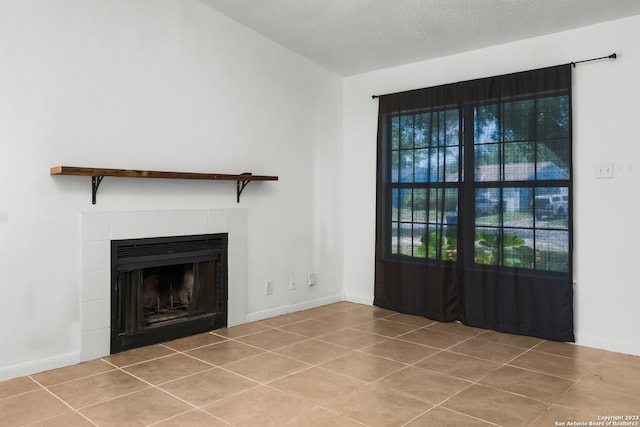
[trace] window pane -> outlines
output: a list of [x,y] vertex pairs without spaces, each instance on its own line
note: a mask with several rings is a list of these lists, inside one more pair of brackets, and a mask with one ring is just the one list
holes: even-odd
[[499,228],[494,228],[476,227],[475,238],[475,256],[474,254],[475,263],[487,265],[498,265],[501,245],[500,232]]
[[415,224],[413,231],[413,239],[414,251],[413,256],[421,258],[427,258],[427,253],[425,241],[425,238],[427,227],[425,224]]
[[536,265],[537,269],[562,272],[569,272],[569,258],[568,254],[569,242],[569,235],[568,231],[545,230],[536,230],[535,234],[536,242],[536,252],[537,256]]
[[413,155],[413,150],[402,150],[399,152],[400,160],[400,169],[399,176],[400,182],[414,182]]
[[460,143],[460,124],[459,119],[460,119],[458,110],[446,110],[446,146],[455,146],[457,147]]
[[428,114],[420,114],[415,116],[415,129],[414,142],[415,148],[425,148],[428,144],[427,131],[430,124],[430,118]]
[[505,226],[514,227],[533,227],[533,189],[528,187],[520,188],[505,188],[503,191],[503,222]]
[[405,115],[400,117],[400,148],[413,148],[414,133],[414,129],[413,125],[414,123],[413,119],[413,115]]
[[393,183],[399,182],[399,152],[397,151],[392,151],[391,154],[391,182],[395,182]]
[[415,182],[429,182],[429,160],[428,149],[416,149],[414,153],[415,153]]
[[487,182],[494,181],[499,181],[503,178],[500,162],[500,145],[496,144],[487,144],[483,145],[475,145],[475,180]]
[[536,111],[536,117],[537,135],[538,139],[561,138],[568,138],[570,125],[569,112],[569,100],[568,96],[557,96],[544,98],[537,100]]
[[502,120],[503,141],[527,141],[532,139],[533,122],[534,114],[534,100],[524,100],[520,101],[503,103]]
[[500,189],[476,189],[475,206],[476,225],[499,225],[500,217]]
[[482,144],[500,141],[500,131],[497,118],[498,116],[498,104],[493,104],[491,105],[479,106],[474,109],[474,140],[475,144]]
[[399,253],[403,255],[412,256],[413,254],[413,249],[412,228],[411,224],[400,223],[399,238],[399,243],[400,248]]
[[412,189],[400,189],[399,192],[400,219],[400,221],[405,222],[412,222]]
[[568,180],[570,175],[570,146],[567,140],[563,139],[547,141],[537,145],[537,174],[536,178],[539,180]]
[[535,193],[534,208],[536,224],[536,228],[555,228],[568,229],[568,211],[569,207],[568,188],[562,187],[550,187],[548,188],[536,188]]
[[525,181],[534,180],[536,176],[535,165],[535,144],[529,143],[506,143],[504,146],[504,180],[509,181]]
[[535,256],[534,247],[533,230],[529,229],[504,228],[502,240],[502,265],[509,267],[527,268],[532,269],[535,265]]
[[427,215],[426,211],[427,201],[427,189],[413,189],[413,219],[414,223],[427,223]]
[[391,220],[395,222],[397,222],[399,219],[398,213],[399,209],[399,204],[398,200],[399,194],[399,190],[397,189],[392,189],[391,200],[392,211],[391,216]]
[[459,162],[460,162],[460,151],[457,146],[453,148],[447,148],[446,151],[445,165],[446,163],[445,172],[445,182],[458,182],[460,178],[458,172],[461,166]]
[[399,126],[400,120],[399,118],[400,117],[396,116],[391,118],[391,146],[392,150],[396,150],[399,149],[399,142],[400,124]]
[[398,232],[399,224],[396,222],[392,222],[391,225],[391,253],[394,254],[398,254],[399,248]]

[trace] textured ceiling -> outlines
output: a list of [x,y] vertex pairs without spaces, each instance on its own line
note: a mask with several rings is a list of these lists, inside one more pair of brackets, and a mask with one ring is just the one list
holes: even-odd
[[442,56],[561,31],[624,17],[640,14],[640,0],[199,0],[209,6],[318,64],[342,76],[346,76]]

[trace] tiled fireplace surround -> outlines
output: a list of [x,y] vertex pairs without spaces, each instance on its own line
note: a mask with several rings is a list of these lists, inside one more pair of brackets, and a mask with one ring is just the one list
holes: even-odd
[[85,361],[107,356],[110,352],[110,240],[218,233],[228,233],[228,325],[232,326],[246,322],[247,303],[246,284],[246,249],[247,215],[246,209],[213,209],[211,210],[193,210],[86,212],[81,214],[81,282],[80,286],[81,304],[81,360]]

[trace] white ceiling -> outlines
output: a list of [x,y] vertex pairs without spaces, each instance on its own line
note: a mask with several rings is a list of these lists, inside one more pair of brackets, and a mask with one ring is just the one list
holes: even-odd
[[561,31],[615,19],[640,14],[640,0],[199,0],[209,6],[314,62],[342,76],[347,76],[398,65],[414,62]]

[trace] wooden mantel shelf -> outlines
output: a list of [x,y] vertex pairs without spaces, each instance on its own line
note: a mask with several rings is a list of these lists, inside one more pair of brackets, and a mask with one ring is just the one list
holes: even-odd
[[174,172],[120,169],[92,168],[67,166],[57,166],[50,169],[50,175],[88,176],[92,177],[92,203],[95,204],[97,191],[100,184],[105,176],[113,177],[134,178],[178,179],[218,180],[231,181],[236,181],[237,185],[237,201],[239,204],[240,199],[240,195],[248,183],[252,181],[277,181],[279,177],[275,176],[253,175],[252,173],[232,174],[197,173],[187,172]]

